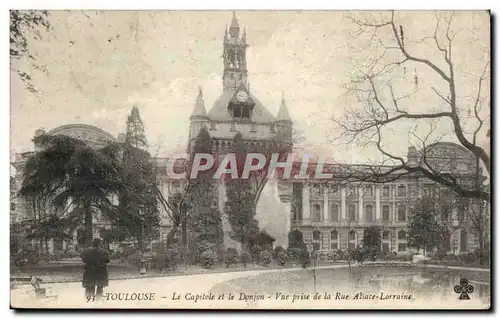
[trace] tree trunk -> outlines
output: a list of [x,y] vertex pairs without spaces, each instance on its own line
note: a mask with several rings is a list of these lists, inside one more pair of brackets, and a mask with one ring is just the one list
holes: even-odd
[[87,247],[91,247],[93,239],[93,220],[92,211],[90,205],[86,205],[85,210],[85,243]]
[[179,223],[176,222],[173,226],[173,227],[167,235],[167,247],[171,247],[171,246],[173,242],[174,237],[179,227]]

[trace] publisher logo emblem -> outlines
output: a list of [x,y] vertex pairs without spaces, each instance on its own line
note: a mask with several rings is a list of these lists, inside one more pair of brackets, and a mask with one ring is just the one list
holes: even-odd
[[464,278],[460,279],[460,284],[454,286],[454,292],[458,294],[460,294],[459,299],[460,300],[470,300],[469,294],[470,294],[474,292],[474,288],[473,286],[469,284],[468,280]]

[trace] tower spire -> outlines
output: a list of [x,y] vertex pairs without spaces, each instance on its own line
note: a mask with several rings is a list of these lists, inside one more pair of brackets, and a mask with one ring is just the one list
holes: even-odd
[[231,22],[230,29],[229,33],[230,32],[231,37],[233,37],[238,38],[239,36],[240,27],[239,26],[235,11],[233,11],[233,16]]
[[285,100],[284,96],[284,92],[282,90],[282,98],[280,107],[278,113],[277,117],[277,121],[283,121],[292,122]]
[[193,119],[193,117],[205,117],[207,116],[207,112],[204,104],[202,88],[203,87],[199,86],[199,90],[197,98],[195,103],[195,107],[193,112],[191,116],[191,119]]

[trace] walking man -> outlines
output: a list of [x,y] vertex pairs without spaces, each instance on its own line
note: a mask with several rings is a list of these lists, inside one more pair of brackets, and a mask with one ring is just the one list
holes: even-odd
[[92,247],[84,250],[81,254],[81,258],[85,265],[84,270],[82,285],[85,289],[85,294],[87,301],[93,301],[103,296],[103,287],[108,286],[108,277],[107,264],[110,260],[107,251],[100,247],[101,245],[101,240],[97,238],[92,241]]

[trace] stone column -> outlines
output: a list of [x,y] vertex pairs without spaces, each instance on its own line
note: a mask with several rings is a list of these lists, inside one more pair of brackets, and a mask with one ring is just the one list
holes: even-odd
[[374,187],[375,189],[375,196],[376,200],[375,209],[376,219],[377,223],[380,219],[381,221],[381,215],[380,198],[380,188],[378,185]]
[[288,239],[288,234],[291,230],[291,214],[293,194],[293,183],[279,182],[278,181],[277,186],[278,195],[280,200],[284,205],[284,217],[281,221],[285,224],[284,227],[285,231],[284,238],[282,238],[283,243],[282,247],[288,247],[289,244]]
[[323,221],[328,221],[329,219],[329,210],[328,196],[328,192],[325,190],[323,193],[323,207],[324,205],[323,214]]
[[359,222],[361,222],[365,220],[364,216],[363,215],[364,208],[363,205],[363,191],[361,186],[357,186],[356,189],[357,187],[359,198],[359,212],[358,210],[359,216]]
[[302,206],[303,220],[308,222],[310,219],[310,186],[308,183],[304,183],[303,188],[303,199]]
[[344,187],[340,187],[341,195],[341,221],[345,221],[346,219],[346,188]]

